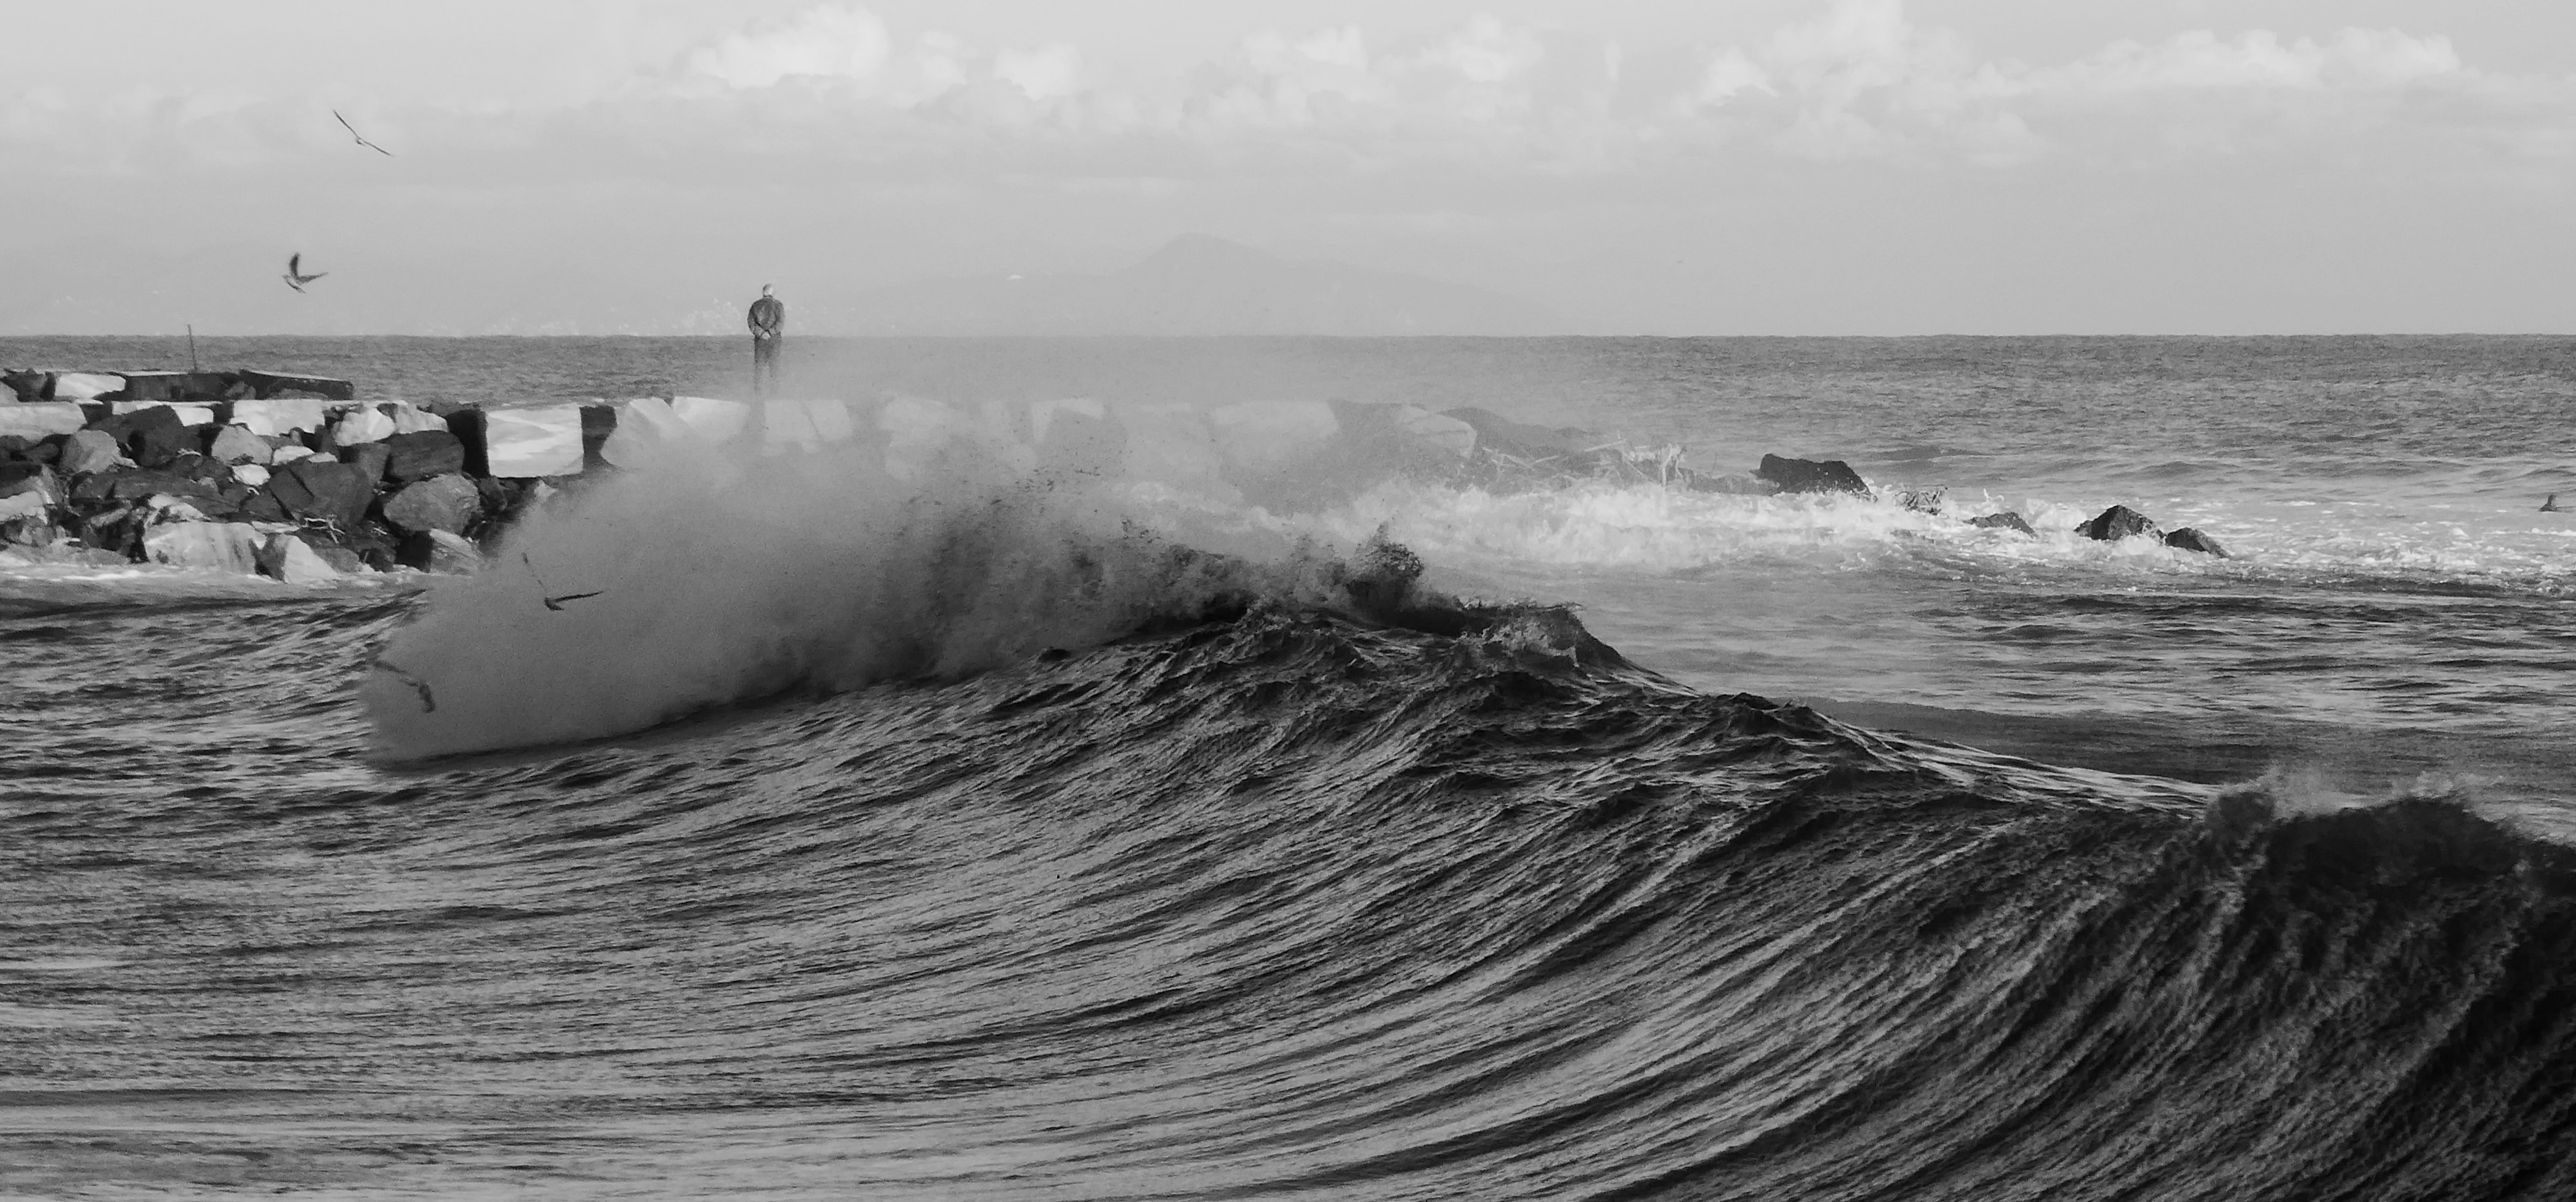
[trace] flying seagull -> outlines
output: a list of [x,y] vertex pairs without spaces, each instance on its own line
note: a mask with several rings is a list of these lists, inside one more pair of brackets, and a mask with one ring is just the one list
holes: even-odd
[[300,273],[300,251],[290,256],[289,271],[282,277],[289,286],[300,293],[304,291],[303,285],[324,277],[329,273],[318,273],[307,275]]
[[332,110],[334,117],[351,133],[357,144],[377,151],[390,157],[393,153],[366,139],[336,110]]
[[436,708],[434,696],[429,685],[406,670],[390,662],[379,659],[374,667],[378,670],[386,672],[402,683],[411,687],[421,700],[424,712],[434,712]]
[[541,602],[547,610],[560,612],[564,610],[563,602],[585,599],[600,595],[606,590],[599,590],[570,594],[550,596],[544,595],[545,587],[541,577],[537,573],[527,553],[523,551],[522,558],[532,577],[539,584]]

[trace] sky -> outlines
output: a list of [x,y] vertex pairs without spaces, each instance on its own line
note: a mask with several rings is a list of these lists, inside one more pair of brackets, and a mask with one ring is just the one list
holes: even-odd
[[[1113,271],[1183,232],[1484,286],[1553,306],[1575,332],[1675,334],[2576,333],[2576,6],[2500,0],[1589,0],[1585,3],[1421,0],[445,0],[435,5],[367,0],[0,0],[0,163],[0,333],[731,334],[760,284],[774,282],[807,332],[864,292],[930,276]],[[292,252],[326,277],[299,296],[277,279]],[[358,146],[333,110],[388,151]]]

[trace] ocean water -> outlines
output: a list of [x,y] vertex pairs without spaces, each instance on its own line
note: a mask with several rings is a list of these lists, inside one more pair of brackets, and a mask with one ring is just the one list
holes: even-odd
[[[791,390],[979,404],[1073,397],[1200,404],[1315,397],[1457,406],[1683,444],[1695,469],[1744,473],[1764,453],[1850,460],[1881,497],[1742,497],[1586,482],[1509,493],[1377,479],[1291,505],[1134,480],[1031,481],[964,457],[903,477],[856,457],[677,467],[542,514],[483,577],[310,590],[161,569],[0,568],[0,1193],[51,1196],[1743,1198],[1747,1199],[2558,1198],[2576,1194],[2576,721],[2576,515],[2539,512],[2549,492],[2576,498],[2576,339],[2047,339],[1855,340],[807,340],[791,344]],[[738,340],[206,340],[205,361],[351,375],[371,397],[484,401],[742,391],[749,363]],[[184,365],[179,340],[0,340],[7,366]],[[2229,558],[2081,539],[2070,528],[2113,502],[2217,536]],[[555,613],[509,565],[523,553],[555,589],[602,595]],[[1966,525],[2002,508],[2030,518],[2036,539]]]

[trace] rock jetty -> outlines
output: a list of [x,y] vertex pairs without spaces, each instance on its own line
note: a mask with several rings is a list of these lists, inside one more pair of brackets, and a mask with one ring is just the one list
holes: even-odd
[[[723,451],[747,462],[852,443],[907,480],[968,455],[1008,472],[1153,480],[1274,507],[1326,499],[1333,489],[1396,474],[1509,493],[1591,480],[1730,494],[1807,493],[1877,497],[1847,462],[1766,456],[1749,476],[1694,472],[1678,445],[1641,445],[1591,430],[1521,423],[1477,407],[1436,413],[1411,405],[1313,401],[1248,402],[1212,408],[1076,398],[962,408],[900,395],[861,405],[834,399],[743,401],[688,396],[434,407],[361,399],[351,381],[276,371],[215,372],[12,371],[0,374],[15,400],[0,394],[0,562],[161,563],[317,582],[376,571],[472,572],[497,535],[532,504],[621,470],[645,468],[674,447]],[[2084,527],[2092,538],[2161,533],[2144,516],[2118,506]],[[2161,536],[2169,545],[2225,555],[2208,535],[2188,529]],[[1970,524],[2032,533],[2017,514],[1996,514]]]

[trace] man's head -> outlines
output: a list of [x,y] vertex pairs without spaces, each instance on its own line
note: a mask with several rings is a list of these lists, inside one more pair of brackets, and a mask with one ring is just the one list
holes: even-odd
[[764,298],[770,296],[772,291],[772,285],[765,283],[761,286],[761,294]]

